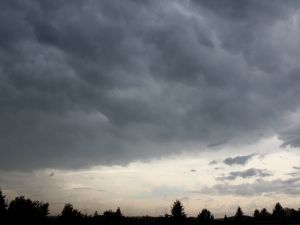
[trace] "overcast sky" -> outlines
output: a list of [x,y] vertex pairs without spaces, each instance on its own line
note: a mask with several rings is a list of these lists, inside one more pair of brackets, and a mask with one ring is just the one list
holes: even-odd
[[300,148],[300,2],[296,0],[281,1],[241,0],[109,0],[54,0],[0,0],[0,108],[0,187],[8,197],[12,198],[20,194],[50,202],[52,212],[57,214],[65,202],[73,202],[79,209],[90,212],[120,205],[129,215],[150,214],[156,215],[166,213],[174,200],[180,197],[187,205],[188,213],[194,214],[207,204],[220,216],[224,211],[224,205],[229,212],[240,205],[251,211],[253,207],[270,207],[278,200],[293,207],[295,196],[300,196]]

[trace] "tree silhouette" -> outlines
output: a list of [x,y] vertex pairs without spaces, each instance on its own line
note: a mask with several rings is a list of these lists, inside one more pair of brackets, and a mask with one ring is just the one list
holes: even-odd
[[64,217],[71,217],[80,215],[80,212],[73,208],[73,205],[69,203],[65,204],[64,208],[63,208],[61,216]]
[[120,207],[118,207],[115,213],[116,217],[120,217],[119,218],[123,217],[122,213],[120,209]]
[[185,211],[184,213],[184,208],[182,204],[179,200],[176,200],[173,204],[172,208],[171,209],[171,213],[172,217],[177,218],[185,218],[186,216]]
[[204,209],[198,214],[197,218],[201,225],[202,224],[212,224],[214,219],[214,217],[209,210],[205,209]]
[[3,221],[3,223],[6,219],[7,215],[7,206],[5,198],[6,196],[2,194],[2,192],[0,189],[0,222]]
[[123,219],[124,217],[119,207],[118,207],[116,211],[115,212],[111,210],[108,210],[103,213],[104,221],[105,224],[121,224],[123,223]]
[[7,196],[3,195],[3,194],[1,190],[0,191],[0,217],[5,215],[7,210],[7,206],[5,198]]
[[72,204],[68,203],[66,203],[62,211],[61,216],[59,218],[59,222],[62,224],[80,224],[83,218],[83,215],[78,210],[74,209]]
[[115,212],[114,212],[111,210],[106,210],[103,214],[103,216],[107,218],[114,217],[115,216]]
[[60,216],[56,217],[47,217],[49,204],[24,198],[25,196],[17,197],[7,205],[5,197],[0,189],[0,225],[18,225],[22,224],[37,225],[43,224],[44,225],[99,225],[144,225],[194,225],[198,224],[203,225],[218,225],[222,224],[226,225],[230,224],[237,225],[243,224],[247,225],[254,224],[279,224],[283,225],[287,222],[290,224],[300,224],[300,209],[284,208],[277,202],[273,210],[272,215],[264,208],[260,211],[257,209],[254,210],[253,216],[255,220],[249,216],[244,216],[242,209],[238,207],[234,217],[229,218],[225,215],[223,221],[222,219],[214,220],[214,217],[208,209],[203,209],[196,218],[191,217],[187,218],[183,205],[178,199],[174,202],[171,208],[171,215],[165,214],[165,216],[153,217],[148,216],[140,217],[124,217],[119,207],[115,210],[117,211],[107,210],[100,216],[96,210],[93,216],[89,215],[84,215],[79,211],[73,208],[73,205],[69,203],[64,206]]
[[226,213],[223,220],[224,225],[228,225],[228,219]]
[[62,211],[61,216],[68,216],[73,214],[74,208],[73,210],[73,205],[69,203],[66,203]]
[[259,219],[260,217],[260,213],[258,209],[255,209],[253,215],[253,216],[255,219]]
[[33,201],[30,199],[25,199],[24,195],[19,197],[17,197],[12,201],[11,201],[9,205],[8,210],[9,215],[15,222],[20,221],[28,223],[40,223],[44,221],[46,221],[49,210],[48,208],[50,204],[37,201]]
[[285,224],[285,211],[284,209],[278,201],[275,205],[275,207],[274,207],[272,216],[282,224]]
[[298,211],[292,208],[286,208],[284,209],[285,213],[285,217],[287,218],[291,218],[296,219],[298,215]]
[[264,208],[260,211],[259,217],[263,220],[267,220],[270,216],[271,214],[266,210],[268,209]]
[[173,204],[172,208],[171,209],[171,217],[174,224],[180,224],[184,223],[184,221],[186,217],[186,213],[184,212],[184,208],[182,204],[179,200],[176,200]]
[[280,203],[279,202],[277,203],[276,204],[273,210],[273,216],[278,217],[283,217],[285,213],[284,214],[284,210]]
[[244,214],[241,208],[242,207],[238,207],[235,215],[235,220],[239,221],[242,220]]

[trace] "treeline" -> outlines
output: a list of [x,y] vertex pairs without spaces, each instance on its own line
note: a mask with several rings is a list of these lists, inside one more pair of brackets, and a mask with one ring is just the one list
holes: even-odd
[[239,206],[234,216],[215,219],[214,215],[207,209],[202,209],[196,217],[187,217],[183,204],[178,200],[175,201],[171,207],[170,214],[165,214],[164,216],[154,217],[145,216],[143,217],[125,217],[122,213],[119,207],[115,211],[111,210],[106,211],[100,216],[97,211],[92,215],[83,214],[78,210],[74,209],[72,205],[67,202],[59,216],[49,216],[49,204],[38,201],[34,201],[23,196],[17,197],[8,204],[8,203],[0,189],[0,224],[3,225],[31,224],[36,225],[40,224],[51,225],[65,225],[69,224],[76,225],[119,225],[123,224],[128,225],[215,225],[259,224],[300,224],[300,209],[296,210],[291,208],[283,208],[280,203],[276,203],[271,213],[266,208],[260,209],[262,210],[255,209],[253,215],[249,216],[245,215]]

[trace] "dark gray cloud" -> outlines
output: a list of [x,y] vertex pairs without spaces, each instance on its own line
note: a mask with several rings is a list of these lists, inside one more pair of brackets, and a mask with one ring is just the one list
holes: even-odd
[[255,156],[255,154],[251,154],[249,155],[242,156],[238,156],[231,158],[233,157],[229,157],[223,160],[223,163],[231,166],[236,164],[239,165],[243,165],[247,164],[247,163],[251,158]]
[[[0,169],[32,169],[50,167],[74,168],[99,164],[122,164],[135,160],[164,156],[178,151],[191,144],[209,147],[247,143],[276,133],[287,144],[298,146],[298,129],[289,127],[289,114],[298,110],[300,93],[299,70],[300,46],[298,42],[299,1],[275,1],[271,3],[259,1],[173,1],[169,0],[155,1],[76,1],[37,1],[3,0],[0,4],[0,19],[5,22],[0,24]],[[288,132],[282,129],[288,127]]]
[[221,181],[228,180],[235,180],[235,179],[240,177],[241,178],[245,178],[260,177],[264,177],[271,176],[272,174],[272,173],[264,169],[251,168],[243,171],[235,171],[231,172],[227,175],[222,176],[217,178],[217,180],[223,180]]

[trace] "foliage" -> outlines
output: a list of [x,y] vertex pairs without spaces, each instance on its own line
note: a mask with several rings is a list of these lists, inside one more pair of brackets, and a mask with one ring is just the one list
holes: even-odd
[[255,209],[253,215],[254,218],[259,218],[260,213],[258,209]]
[[274,207],[272,216],[278,221],[282,224],[286,223],[285,222],[285,211],[284,209],[278,201],[275,205],[275,207]]
[[171,209],[171,214],[173,218],[186,218],[186,214],[185,214],[183,205],[182,204],[179,200],[176,200],[173,204],[173,205]]
[[285,216],[285,212],[283,208],[279,202],[277,203],[276,204],[273,210],[273,214],[272,215],[276,218],[283,218]]
[[244,214],[241,208],[242,207],[238,207],[235,215],[235,219],[237,220],[241,220],[242,219]]
[[3,194],[1,190],[0,191],[0,218],[4,217],[6,214],[7,210],[7,206],[5,198],[7,196],[3,195]]
[[3,195],[3,194],[1,190],[0,191],[0,210],[6,210],[7,206],[5,198],[7,196]]
[[212,224],[212,223],[214,219],[214,217],[208,209],[203,209],[198,215],[197,217],[199,222],[201,223],[199,224]]
[[60,223],[65,224],[78,224],[82,221],[83,215],[78,210],[74,209],[73,205],[69,203],[66,203],[62,211],[61,216],[59,218]]
[[10,202],[8,209],[9,216],[16,222],[16,221],[29,222],[34,223],[38,222],[45,221],[49,212],[48,206],[50,204],[37,201],[33,201],[30,199],[25,199],[24,195],[16,198]]
[[173,224],[183,224],[186,218],[186,214],[184,210],[183,204],[178,200],[176,200],[173,204],[172,208],[171,209],[171,219]]

